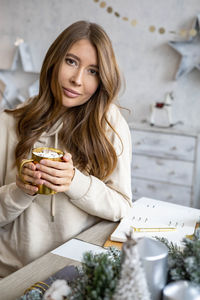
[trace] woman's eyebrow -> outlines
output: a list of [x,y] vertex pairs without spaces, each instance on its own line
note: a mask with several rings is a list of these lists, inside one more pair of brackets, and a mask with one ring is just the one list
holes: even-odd
[[[77,56],[71,53],[67,53],[66,56],[66,57],[70,57],[68,56],[72,57],[80,62],[80,58]],[[97,69],[99,68],[98,65],[92,64],[90,64],[90,67],[93,67]]]
[[79,61],[80,61],[80,58],[77,56],[71,53],[67,53],[66,56],[70,56],[74,58]]

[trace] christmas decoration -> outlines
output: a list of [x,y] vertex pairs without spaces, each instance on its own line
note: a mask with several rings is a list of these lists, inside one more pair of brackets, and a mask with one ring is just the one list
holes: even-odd
[[[153,126],[156,124],[156,125],[168,127],[172,127],[174,124],[172,118],[172,103],[174,99],[174,95],[173,92],[168,92],[170,93],[166,93],[165,100],[161,102],[156,101],[156,102],[151,105],[151,106],[150,125]],[[161,115],[164,111],[164,117],[163,119],[163,115]],[[158,119],[159,121],[156,120]],[[160,115],[160,119],[159,117]],[[164,122],[163,121],[164,118]],[[164,125],[162,124],[164,123]]]
[[61,298],[66,295],[70,293],[71,289],[69,285],[70,285],[71,282],[76,280],[80,275],[78,271],[77,267],[76,267],[72,265],[68,265],[70,266],[66,266],[60,270],[53,274],[45,280],[43,281],[39,281],[35,283],[27,289],[25,290],[24,295],[20,298],[17,300],[42,300],[44,294],[45,299],[52,300],[58,300],[61,296]]
[[32,97],[38,94],[39,90],[39,80],[36,80],[31,86],[30,85],[28,89],[29,93],[29,96]]
[[167,267],[168,249],[165,244],[159,241],[155,240],[151,238],[141,238],[138,242],[138,249],[146,277],[149,290],[149,291],[151,295],[151,300],[160,300],[162,295],[162,291],[166,284],[167,280],[167,273],[168,269]]
[[168,254],[169,256],[168,261],[169,273],[169,277],[168,281],[185,280],[189,280],[189,281],[199,285],[200,283],[200,228],[197,228],[192,239],[188,238],[183,239],[183,243],[184,245],[182,249],[176,246],[176,244],[170,243],[164,238],[158,239],[165,244],[168,248]]
[[[93,0],[95,3],[99,4],[99,7],[106,10],[111,16],[112,14],[119,19],[126,21],[126,22],[134,27],[136,27],[138,24],[141,25],[142,21],[135,18],[130,18],[126,16],[124,16],[122,11],[118,10],[120,11],[116,11],[115,8],[110,6],[111,5],[110,1]],[[192,30],[181,29],[177,32],[174,30],[167,30],[167,28],[164,28],[162,25],[157,28],[155,27],[157,26],[151,25],[149,23],[148,30],[151,33],[156,33],[156,32],[162,35],[166,33],[173,34],[177,34],[181,36],[185,36],[187,33],[191,36],[194,36],[194,31]],[[127,7],[126,6],[125,2],[123,8],[126,8],[130,11],[131,10]],[[137,12],[137,9],[135,9],[135,12]],[[119,8],[122,10],[121,7]],[[147,26],[143,27],[146,28],[146,27]]]
[[178,281],[170,283],[164,288],[163,295],[163,300],[199,300],[200,298],[200,287],[188,281],[180,280],[182,281]]
[[65,280],[61,280],[59,279],[55,281],[54,281],[50,288],[46,291],[44,295],[43,300],[61,300],[66,299],[66,295],[67,296],[71,293],[71,289]]
[[122,250],[122,265],[119,283],[118,283],[115,294],[113,298],[115,300],[150,300],[150,295],[147,284],[145,275],[144,270],[142,266],[140,258],[136,241],[128,237],[127,243],[124,243]]
[[18,65],[18,61],[20,60],[22,65],[23,70],[26,72],[35,72],[34,68],[30,51],[30,48],[28,44],[24,42],[24,40],[20,38],[17,38],[17,39],[15,42],[16,49],[14,57],[11,68],[11,70],[16,70]]
[[6,86],[4,82],[0,79],[0,101],[2,101],[5,89]]
[[181,61],[175,78],[178,79],[182,76],[185,75],[191,71],[196,67],[199,71],[200,69],[200,14],[198,14],[193,26],[193,27],[190,31],[190,33],[194,33],[189,37],[189,39],[185,41],[171,41],[170,40],[169,45],[177,51],[181,56]]
[[35,289],[31,290],[27,293],[16,300],[42,300],[43,296],[43,294],[41,290],[37,289],[36,290]]
[[[116,248],[109,248],[107,252],[96,254],[90,252],[86,252],[83,257],[82,266],[78,268],[77,276],[61,277],[67,281],[62,281],[62,285],[57,279],[49,284],[50,288],[46,293],[44,299],[42,289],[28,289],[28,292],[18,300],[60,300],[63,295],[63,288],[66,289],[64,297],[69,300],[135,300],[156,300],[161,299],[163,290],[164,300],[195,300],[200,299],[200,229],[197,228],[193,237],[183,239],[184,246],[181,250],[176,244],[170,243],[165,239],[156,238],[157,240],[146,238],[137,239],[137,242],[129,238],[123,245],[122,253]],[[168,285],[166,285],[167,273],[167,253],[168,255]],[[67,268],[74,268],[72,265]]]
[[25,100],[25,98],[21,95],[19,90],[15,84],[14,81],[14,77],[12,73],[10,71],[9,73],[5,71],[0,71],[0,80],[4,85],[4,89],[1,88],[1,85],[0,87],[0,91],[2,99],[1,106],[2,109],[9,108],[9,109],[14,107],[19,104],[24,102]]
[[[15,49],[13,50],[14,54],[9,57],[10,62],[9,67],[7,63],[7,69],[4,64],[0,63],[0,99],[2,99],[0,106],[2,109],[9,108],[13,108],[19,104],[23,103],[27,97],[22,96],[21,91],[18,87],[15,82],[15,77],[16,71],[22,71],[26,73],[26,76],[29,76],[29,78],[33,78],[38,77],[38,73],[34,68],[29,46],[22,38],[18,38],[15,42]],[[29,86],[28,96],[30,97],[34,96],[38,94],[39,86],[38,80]],[[5,52],[3,56],[2,59],[3,60]]]
[[115,290],[119,277],[121,266],[121,255],[120,251],[115,248],[110,248],[106,253],[94,254],[91,252],[87,252],[84,254],[83,261],[82,269],[80,278],[71,285],[72,289],[72,293],[69,297],[70,300],[90,300],[94,299],[99,300],[103,299],[108,300],[112,299],[112,296]]

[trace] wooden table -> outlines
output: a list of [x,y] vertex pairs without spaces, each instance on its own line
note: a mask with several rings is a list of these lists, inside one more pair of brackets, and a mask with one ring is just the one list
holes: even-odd
[[[59,270],[68,265],[77,265],[81,262],[76,261],[50,253],[47,254],[27,265],[21,269],[13,273],[0,281],[0,300],[15,300],[23,294],[25,290],[36,282],[45,280]],[[112,222],[106,221],[101,221],[101,222],[93,226],[75,237],[76,238],[99,246],[103,246],[105,242],[115,228],[117,224]]]

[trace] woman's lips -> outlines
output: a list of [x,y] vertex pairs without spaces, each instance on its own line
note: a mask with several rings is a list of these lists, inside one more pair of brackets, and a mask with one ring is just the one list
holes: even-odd
[[73,90],[69,89],[63,87],[63,91],[66,96],[71,98],[75,98],[79,96],[81,94]]

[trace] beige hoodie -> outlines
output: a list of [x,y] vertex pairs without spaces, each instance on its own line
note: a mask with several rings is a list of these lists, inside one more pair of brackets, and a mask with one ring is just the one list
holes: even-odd
[[[123,217],[131,205],[131,143],[130,132],[127,124],[116,106],[112,105],[107,118],[119,134],[123,143],[123,151],[118,137],[110,130],[108,130],[108,135],[112,142],[118,155],[118,161],[116,169],[104,182],[93,176],[89,176],[76,169],[75,175],[68,191],[55,194],[55,221],[52,222],[50,216],[50,209],[51,195],[42,195],[30,196],[26,194],[16,186],[15,180],[17,171],[13,166],[15,161],[15,148],[18,140],[16,133],[16,122],[12,115],[5,113],[0,113],[0,156],[1,160],[0,167],[0,278],[6,276],[62,244],[82,231],[96,223],[101,218],[113,221],[117,221]],[[43,133],[40,138],[33,147],[61,147],[57,139],[60,126],[47,133]]]

